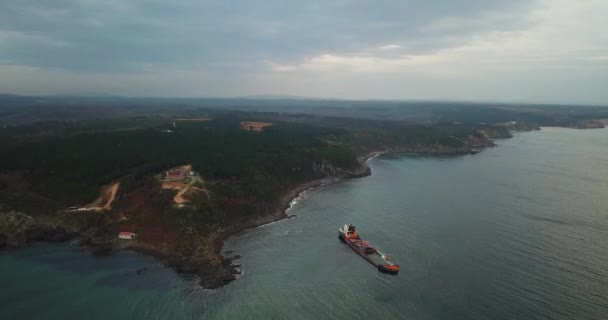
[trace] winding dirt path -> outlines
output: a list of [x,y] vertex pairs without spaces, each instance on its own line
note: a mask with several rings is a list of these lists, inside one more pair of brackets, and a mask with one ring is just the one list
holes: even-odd
[[92,202],[84,207],[87,211],[91,210],[95,211],[108,210],[112,210],[112,205],[115,199],[118,190],[120,185],[120,180],[112,184],[101,187],[100,195]]
[[182,204],[188,202],[190,202],[182,196],[184,196],[184,195],[190,188],[194,183],[194,179],[193,179],[183,188],[181,188],[174,198],[174,202],[178,204]]
[[118,190],[120,185],[120,181],[117,182],[111,186],[110,190],[110,195],[106,203],[103,208],[106,210],[110,210],[112,209],[112,205],[114,201]]

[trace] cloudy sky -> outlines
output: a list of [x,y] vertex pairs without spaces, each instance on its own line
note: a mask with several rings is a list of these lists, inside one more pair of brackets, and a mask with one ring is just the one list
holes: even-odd
[[292,1],[278,0],[253,1],[239,0],[44,0],[0,1],[0,92],[23,94],[107,94],[131,96],[242,96],[268,94],[361,99],[434,99],[584,103],[608,104],[608,0],[323,0]]

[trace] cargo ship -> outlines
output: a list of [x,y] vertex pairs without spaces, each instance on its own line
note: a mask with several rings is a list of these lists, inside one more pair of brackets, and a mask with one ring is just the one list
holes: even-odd
[[399,266],[388,261],[388,256],[380,252],[367,241],[361,240],[354,225],[349,224],[339,229],[339,238],[370,263],[376,267],[379,271],[390,274],[397,274],[399,271]]

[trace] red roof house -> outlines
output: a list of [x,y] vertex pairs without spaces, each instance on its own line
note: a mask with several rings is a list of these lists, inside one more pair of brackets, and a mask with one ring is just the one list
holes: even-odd
[[129,239],[127,240],[135,239],[137,236],[137,234],[132,232],[120,231],[122,232],[119,232],[118,238],[123,239]]

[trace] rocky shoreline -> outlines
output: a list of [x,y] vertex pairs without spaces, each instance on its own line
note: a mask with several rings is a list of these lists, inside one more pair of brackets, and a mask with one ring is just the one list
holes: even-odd
[[0,249],[16,249],[25,247],[32,242],[65,242],[78,239],[78,245],[83,252],[98,256],[110,255],[117,250],[128,250],[158,258],[164,265],[173,269],[177,272],[195,274],[199,277],[199,282],[202,287],[208,289],[218,288],[236,279],[236,275],[240,274],[240,264],[234,261],[242,258],[238,255],[233,255],[228,250],[222,253],[223,241],[231,236],[249,229],[287,218],[286,212],[293,200],[297,198],[302,192],[346,179],[366,176],[371,173],[370,168],[362,164],[356,170],[346,171],[326,165],[319,164],[319,170],[331,172],[333,176],[321,178],[298,185],[290,189],[279,198],[275,210],[271,210],[270,214],[240,224],[234,225],[224,231],[221,238],[214,242],[214,250],[220,259],[220,266],[209,266],[206,260],[198,257],[183,257],[174,253],[169,249],[156,246],[136,240],[122,241],[113,237],[94,237],[96,227],[85,230],[71,229],[59,222],[48,219],[36,219],[26,214],[14,211],[4,213],[0,211]]
[[30,242],[34,241],[55,242],[65,242],[73,239],[79,236],[79,231],[71,230],[62,226],[38,222],[32,217],[23,213],[15,211],[10,211],[4,213],[0,212],[0,248],[20,248],[25,246]]
[[211,266],[205,258],[196,256],[184,257],[174,253],[170,248],[159,247],[136,240],[122,241],[113,237],[93,237],[98,227],[91,227],[90,222],[82,222],[75,224],[87,227],[68,227],[69,223],[44,219],[37,220],[28,215],[16,212],[0,213],[0,248],[17,248],[25,246],[32,241],[63,242],[79,238],[78,246],[84,251],[94,255],[108,255],[117,250],[128,250],[155,257],[177,272],[195,274],[200,278],[199,282],[202,287],[208,289],[218,288],[236,279],[236,275],[240,274],[238,259],[241,257],[228,251],[222,253],[224,240],[243,231],[288,218],[287,211],[295,199],[308,190],[350,179],[365,177],[371,175],[371,169],[365,164],[369,159],[384,153],[425,155],[434,156],[451,156],[477,153],[476,148],[495,146],[491,140],[480,139],[461,147],[448,147],[437,145],[415,146],[404,148],[386,148],[365,152],[357,158],[358,166],[350,170],[336,167],[326,162],[314,163],[313,170],[320,178],[294,186],[281,195],[273,209],[267,215],[230,226],[224,229],[219,239],[212,240],[216,264]]

